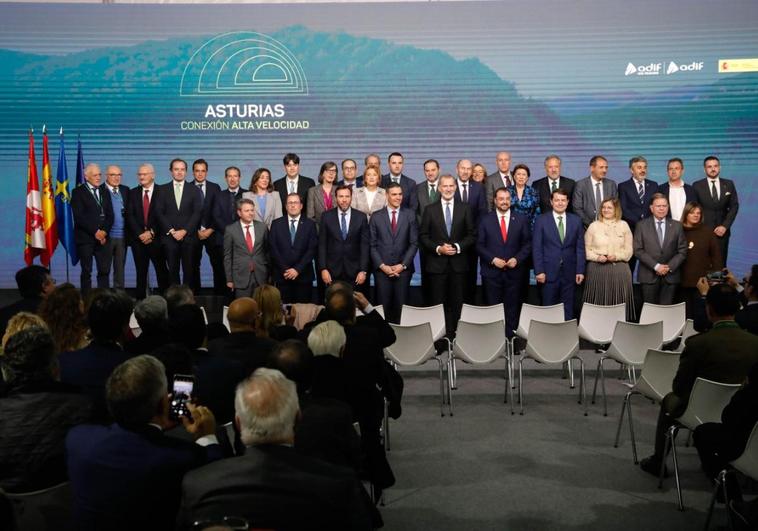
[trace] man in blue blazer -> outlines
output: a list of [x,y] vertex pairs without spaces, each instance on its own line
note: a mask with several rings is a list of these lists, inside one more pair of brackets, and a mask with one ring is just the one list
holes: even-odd
[[381,187],[385,189],[392,182],[396,182],[402,187],[403,195],[403,201],[402,206],[410,209],[415,212],[418,207],[417,202],[418,198],[416,189],[417,185],[415,181],[402,173],[404,164],[404,158],[402,154],[398,152],[393,152],[388,156],[389,173],[382,176]]
[[339,185],[335,193],[337,207],[324,212],[321,217],[318,238],[318,253],[317,266],[322,282],[327,286],[338,280],[346,281],[362,292],[368,287],[369,255],[369,230],[367,216],[361,211],[351,208],[352,190],[348,185]]
[[[473,166],[470,160],[462,159],[456,164],[457,178],[456,201],[460,201],[469,205],[469,209],[472,215],[473,222],[475,227],[479,226],[480,219],[488,212],[488,208],[486,204],[486,193],[483,185],[472,180],[471,178]],[[472,252],[469,256],[470,263],[469,268],[469,273],[466,280],[466,294],[463,301],[468,304],[474,304],[476,298],[478,253]]]
[[[617,191],[622,211],[622,219],[627,222],[632,233],[634,233],[636,224],[651,215],[649,206],[653,196],[658,190],[658,184],[647,179],[647,160],[641,156],[634,156],[629,162],[631,178],[618,184]],[[628,262],[630,268],[633,273],[638,261],[633,255]]]
[[279,289],[284,303],[307,303],[312,301],[312,287],[314,276],[313,262],[318,248],[318,237],[315,222],[302,214],[303,204],[298,193],[294,192],[286,196],[285,207],[287,214],[274,220],[269,233],[269,239],[272,267],[272,280]]
[[152,356],[142,355],[124,362],[114,369],[106,385],[106,400],[116,422],[111,425],[81,425],[71,429],[66,438],[67,468],[74,496],[73,501],[76,529],[86,530],[113,529],[141,529],[148,530],[173,529],[181,496],[181,484],[184,474],[190,470],[223,457],[215,435],[216,424],[213,414],[205,407],[188,404],[192,420],[182,416],[181,422],[189,433],[196,439],[196,443],[164,435],[164,430],[174,428],[178,422],[169,417],[169,396],[164,364]]
[[170,169],[172,176],[172,181],[162,187],[161,193],[156,200],[158,204],[156,210],[160,228],[160,238],[167,261],[171,283],[176,284],[181,284],[180,273],[180,263],[183,274],[184,285],[192,286],[194,282],[194,256],[197,239],[197,231],[200,225],[202,210],[202,194],[196,185],[186,182],[187,163],[181,159],[173,159],[170,164]]
[[669,217],[677,221],[682,221],[681,217],[686,203],[697,201],[697,196],[693,187],[683,181],[682,177],[684,172],[682,159],[676,157],[669,160],[667,164],[667,169],[668,181],[658,186],[658,191],[666,196],[669,203]]
[[528,218],[510,210],[510,192],[502,187],[495,192],[494,203],[496,209],[481,219],[477,235],[477,252],[481,260],[481,273],[484,291],[485,305],[504,304],[507,337],[512,337],[513,331],[517,326],[520,303],[523,269],[532,252],[532,244]]
[[585,255],[584,232],[581,217],[566,211],[569,203],[567,192],[558,189],[551,194],[552,212],[541,215],[535,222],[533,234],[533,260],[537,284],[543,284],[542,301],[543,305],[553,305],[563,301],[565,320],[574,319],[574,302],[576,286],[583,282],[585,269]]
[[207,180],[208,164],[204,159],[196,159],[192,167],[194,180],[191,182],[200,190],[202,197],[202,212],[200,224],[197,230],[197,242],[194,259],[193,289],[196,293],[201,288],[200,271],[203,247],[209,258],[213,273],[214,291],[215,295],[222,295],[226,293],[226,282],[223,263],[223,247],[218,245],[212,220],[214,205],[221,193],[221,187],[216,183]]
[[372,216],[369,226],[371,237],[371,259],[375,272],[376,297],[378,303],[383,305],[387,321],[399,324],[403,305],[407,301],[410,283],[414,270],[413,262],[418,246],[418,231],[414,211],[401,207],[403,196],[402,187],[396,183],[390,183],[387,188],[387,208],[377,212]]

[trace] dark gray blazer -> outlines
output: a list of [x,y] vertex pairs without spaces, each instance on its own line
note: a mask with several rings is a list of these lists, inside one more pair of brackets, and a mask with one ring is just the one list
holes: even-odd
[[656,218],[651,216],[638,222],[634,233],[633,244],[634,254],[640,262],[638,273],[638,282],[642,284],[655,282],[658,276],[654,270],[655,264],[665,264],[669,266],[671,271],[664,277],[664,281],[669,284],[678,284],[681,280],[681,267],[686,258],[688,246],[681,223],[670,218],[664,220],[665,229],[663,246],[660,245],[655,224]]
[[415,217],[411,209],[401,208],[397,213],[397,230],[393,236],[390,219],[387,208],[375,213],[372,217],[369,224],[370,236],[370,252],[373,269],[378,269],[381,264],[392,265],[400,263],[406,266],[407,271],[414,271],[413,261],[418,247],[418,230]]
[[438,189],[439,179],[435,184],[435,199],[430,201],[429,194],[429,185],[428,180],[422,183],[417,185],[418,204],[416,214],[416,219],[417,225],[420,225],[421,219],[425,208],[434,201],[439,200],[440,194]]
[[[594,221],[598,219],[599,205],[595,205],[595,196],[594,187],[590,176],[576,182],[572,198],[570,198],[574,213],[580,216],[584,225],[585,229]],[[617,183],[607,177],[602,180],[602,199],[617,197]]]
[[227,281],[233,282],[236,289],[246,289],[250,282],[250,274],[252,265],[253,275],[258,285],[267,284],[269,266],[268,249],[268,231],[264,223],[253,220],[254,246],[252,255],[248,250],[242,227],[239,221],[227,226],[224,233],[224,269]]

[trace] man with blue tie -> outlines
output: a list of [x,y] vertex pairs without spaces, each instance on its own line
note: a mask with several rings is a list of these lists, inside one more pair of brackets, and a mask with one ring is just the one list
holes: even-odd
[[477,234],[477,252],[481,260],[481,274],[484,291],[485,305],[503,304],[506,318],[506,334],[510,338],[518,323],[523,269],[532,251],[532,244],[528,218],[510,210],[511,200],[510,192],[505,188],[499,188],[495,193],[494,202],[495,210],[482,217]]
[[195,269],[193,276],[194,281],[193,290],[197,293],[201,286],[200,270],[203,250],[204,248],[209,258],[212,267],[215,295],[222,295],[226,293],[223,263],[223,246],[217,244],[212,218],[214,205],[221,192],[220,185],[207,180],[208,164],[204,159],[196,159],[192,165],[194,179],[192,182],[200,191],[202,195],[202,213],[199,227],[197,231],[197,245],[194,259]]
[[338,280],[345,281],[361,292],[368,288],[369,252],[369,231],[367,215],[351,207],[352,191],[348,185],[337,186],[335,194],[337,207],[324,212],[321,217],[318,238],[318,254],[317,267],[322,281],[327,286]]
[[[463,159],[458,161],[456,168],[458,178],[457,181],[456,200],[460,201],[469,205],[469,209],[472,215],[473,222],[475,227],[479,227],[480,220],[488,211],[485,200],[486,193],[484,187],[471,179],[473,168],[471,160]],[[470,262],[467,280],[466,294],[463,301],[469,304],[474,304],[476,299],[478,254],[472,251],[469,256]]]
[[567,193],[559,188],[551,193],[551,203],[552,211],[539,216],[535,222],[532,241],[534,269],[537,283],[543,285],[542,304],[548,306],[563,302],[565,320],[574,319],[574,302],[576,286],[584,282],[585,260],[584,231],[580,217],[567,211],[569,201]]
[[410,209],[415,212],[417,209],[417,186],[415,181],[402,173],[404,165],[404,158],[402,154],[398,152],[392,152],[388,158],[388,163],[390,172],[382,176],[381,187],[386,189],[390,183],[394,182],[401,185],[403,193],[403,201],[402,206]]
[[161,241],[167,261],[171,284],[181,284],[180,265],[185,285],[192,286],[194,282],[194,257],[197,238],[197,231],[200,225],[202,210],[202,195],[197,186],[186,183],[187,163],[181,159],[175,159],[170,162],[171,182],[163,186],[160,194],[157,200],[158,204],[156,210],[161,232]]
[[[618,198],[620,202],[622,211],[622,218],[629,226],[630,230],[634,233],[636,223],[652,215],[649,207],[652,197],[658,190],[658,184],[646,179],[648,166],[647,160],[641,156],[630,158],[629,165],[631,176],[629,180],[620,183],[617,188]],[[636,258],[632,256],[628,263],[633,273],[637,262]]]
[[286,195],[285,208],[287,214],[272,221],[269,238],[272,267],[272,280],[281,292],[282,300],[286,303],[308,303],[312,301],[312,288],[314,276],[313,261],[315,257],[318,245],[318,237],[315,222],[302,214],[303,205],[300,196],[296,191]]
[[418,230],[414,212],[409,209],[401,207],[403,196],[402,187],[395,182],[387,186],[387,208],[373,215],[369,224],[371,247],[371,259],[375,272],[376,298],[378,303],[384,306],[386,321],[400,323],[401,310],[408,298],[410,282],[414,271],[414,259],[418,246]]
[[71,205],[73,214],[75,229],[74,236],[81,265],[80,286],[82,293],[86,294],[91,288],[91,279],[93,256],[97,266],[97,287],[104,288],[109,287],[110,257],[108,250],[107,239],[113,224],[113,214],[110,195],[99,188],[101,179],[101,170],[97,164],[90,163],[85,168],[84,172],[85,182],[72,191]]

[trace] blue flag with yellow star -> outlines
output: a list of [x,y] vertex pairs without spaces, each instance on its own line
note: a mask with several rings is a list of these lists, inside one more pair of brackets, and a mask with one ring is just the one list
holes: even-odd
[[74,239],[74,229],[72,209],[71,210],[67,167],[65,154],[63,130],[61,128],[60,137],[60,145],[57,170],[57,176],[55,190],[55,197],[56,217],[59,240],[66,250],[71,261],[72,265],[76,265],[79,260]]

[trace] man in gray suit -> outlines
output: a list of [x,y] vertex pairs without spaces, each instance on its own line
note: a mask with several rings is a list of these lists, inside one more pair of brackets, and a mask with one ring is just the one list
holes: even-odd
[[254,220],[255,210],[255,202],[250,199],[244,198],[237,201],[237,213],[240,220],[227,226],[224,233],[224,269],[228,287],[234,290],[234,297],[250,297],[256,287],[265,284],[268,277],[268,236],[266,227],[264,223]]
[[654,193],[650,208],[653,215],[638,222],[635,229],[633,244],[634,254],[639,261],[638,280],[641,286],[643,301],[658,304],[668,305],[673,304],[677,287],[681,280],[681,267],[686,258],[687,250],[687,243],[681,223],[667,217],[669,208],[666,196],[661,193]]
[[608,167],[607,159],[599,154],[590,159],[590,176],[576,182],[571,202],[575,214],[579,215],[582,220],[585,229],[594,221],[598,219],[599,208],[604,199],[617,197],[617,185],[615,181],[606,178]]
[[399,323],[402,305],[407,301],[410,283],[414,270],[413,262],[418,246],[417,238],[418,234],[417,224],[414,214],[410,209],[402,208],[402,187],[396,183],[390,183],[387,188],[387,208],[377,212],[372,216],[369,224],[370,236],[370,248],[372,264],[375,269],[376,298],[378,303],[384,306],[386,321]]
[[515,184],[510,171],[511,155],[505,151],[500,151],[496,156],[496,163],[498,170],[487,177],[485,182],[486,204],[487,211],[491,211],[494,209],[493,202],[496,191],[500,188],[508,188]]

